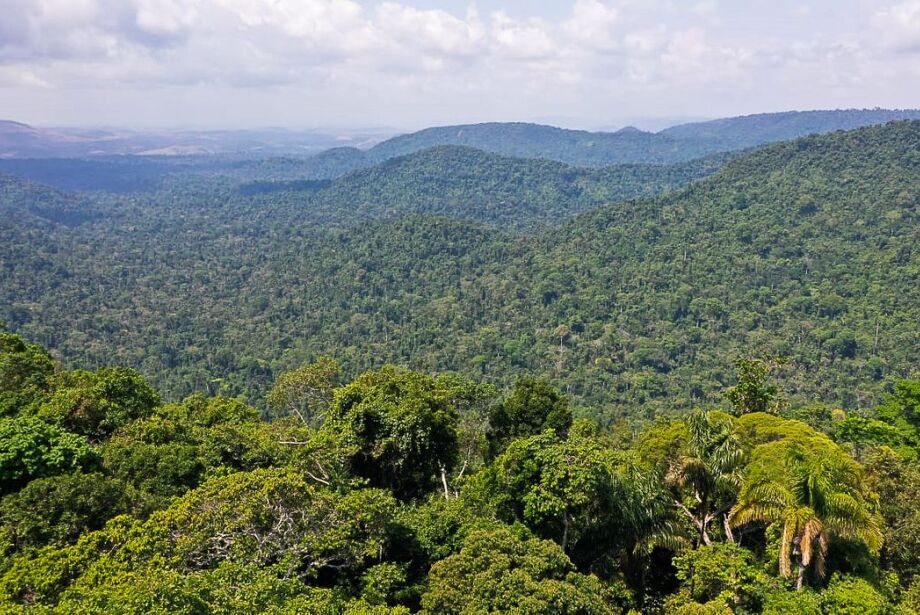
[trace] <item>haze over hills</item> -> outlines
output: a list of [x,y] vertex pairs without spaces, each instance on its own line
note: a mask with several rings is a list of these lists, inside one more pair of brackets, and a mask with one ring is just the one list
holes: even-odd
[[[170,197],[76,199],[9,180],[3,195],[4,223],[1,318],[17,330],[55,349],[69,362],[91,365],[115,362],[137,365],[171,396],[179,396],[218,377],[227,391],[258,397],[276,373],[322,354],[338,356],[350,374],[389,360],[428,370],[454,370],[503,383],[520,371],[550,376],[578,401],[610,414],[684,408],[713,399],[729,377],[726,368],[737,356],[765,353],[790,357],[787,383],[796,399],[858,404],[874,399],[888,378],[916,376],[918,304],[916,297],[920,122],[902,122],[771,145],[728,162],[719,172],[671,195],[606,206],[533,236],[513,237],[504,230],[516,226],[493,209],[517,187],[522,195],[547,195],[546,207],[599,171],[571,170],[552,163],[497,158],[464,148],[442,148],[391,161],[380,169],[358,172],[314,193],[278,192],[244,198],[228,190],[184,193],[179,183]],[[313,215],[311,203],[324,198],[340,207],[337,221]],[[368,223],[359,203],[380,204],[386,219]],[[444,216],[489,220],[498,229]],[[479,180],[463,172],[477,167]]]
[[920,119],[920,110],[851,109],[844,110],[768,113],[677,125],[657,132],[648,132],[629,127],[610,132],[590,132],[529,123],[489,123],[435,127],[383,140],[380,132],[363,131],[337,136],[315,132],[275,130],[249,131],[193,131],[177,132],[91,131],[72,129],[41,129],[14,122],[0,120],[0,158],[58,158],[115,155],[186,156],[190,155],[231,154],[262,157],[284,155],[315,156],[313,163],[306,165],[304,172],[312,179],[329,178],[396,157],[438,145],[464,145],[512,157],[543,158],[582,166],[602,166],[625,163],[666,163],[681,162],[713,153],[734,150],[808,135],[866,126],[901,119]]
[[329,148],[345,145],[369,147],[389,134],[382,131],[355,130],[342,134],[330,134],[319,131],[299,131],[276,129],[248,130],[155,130],[141,131],[121,129],[39,128],[8,120],[0,120],[0,159],[15,158],[76,158],[117,155],[172,156],[231,154],[239,156],[297,155],[308,156]]
[[[837,110],[802,112],[770,113],[679,125],[654,133],[627,127],[614,132],[590,132],[523,123],[492,123],[437,127],[390,138],[369,149],[362,164],[379,161],[438,145],[463,145],[510,156],[548,159],[575,165],[594,166],[628,163],[645,163],[662,164],[686,161],[713,153],[735,150],[798,137],[866,126],[902,119],[920,119],[920,110]],[[355,152],[351,154],[357,160],[361,159]]]

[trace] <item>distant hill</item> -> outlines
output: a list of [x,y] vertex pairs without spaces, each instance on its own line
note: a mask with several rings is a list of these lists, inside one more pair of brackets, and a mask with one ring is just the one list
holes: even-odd
[[847,130],[899,120],[911,120],[920,119],[920,110],[887,110],[883,109],[857,110],[839,110],[796,111],[760,114],[683,124],[663,130],[658,134],[690,142],[707,142],[721,149],[736,149],[792,139],[811,134],[819,134],[842,130]]
[[0,159],[7,158],[30,158],[62,155],[67,156],[79,155],[86,152],[86,140],[52,131],[36,128],[22,123],[6,120],[0,120]]
[[280,129],[187,131],[154,130],[140,131],[117,129],[40,128],[8,120],[0,120],[0,158],[76,158],[121,155],[140,155],[164,158],[178,156],[200,156],[233,154],[264,158],[270,156],[306,156],[341,146],[356,146],[367,147],[378,142],[385,136],[375,132],[356,132],[352,134],[338,135],[309,130],[284,130]]
[[594,166],[629,163],[653,163],[662,164],[686,161],[713,153],[740,149],[804,136],[885,123],[893,120],[920,119],[920,110],[874,110],[840,110],[770,113],[680,125],[655,133],[628,127],[615,132],[589,132],[528,123],[490,123],[436,127],[388,139],[366,151],[368,157],[375,162],[438,145],[463,145],[509,156],[548,159],[575,165]]
[[603,166],[612,164],[637,162],[654,163],[667,163],[687,160],[709,152],[701,150],[690,151],[673,139],[634,129],[612,133],[595,133],[527,123],[486,123],[480,124],[431,128],[386,140],[370,149],[367,154],[375,160],[382,160],[439,145],[463,145],[510,156],[548,159],[578,165]]

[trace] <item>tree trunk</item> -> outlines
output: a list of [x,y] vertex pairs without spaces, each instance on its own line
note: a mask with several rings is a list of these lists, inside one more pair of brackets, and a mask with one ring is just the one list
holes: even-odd
[[734,535],[729,522],[729,518],[728,514],[723,514],[723,525],[727,541],[732,544],[736,543]]
[[696,496],[700,504],[700,521],[699,525],[700,533],[700,540],[698,544],[708,546],[712,543],[708,534],[708,525],[711,520],[709,515],[710,509],[707,498],[700,496],[697,492]]
[[569,527],[570,524],[567,512],[563,514],[563,520],[564,528],[562,540],[562,544],[561,545],[564,552],[567,548],[568,539]]
[[798,568],[796,582],[796,590],[801,591],[804,585],[805,567],[800,558],[798,562]]
[[450,493],[446,473],[446,466],[441,465],[440,469],[441,473],[441,479],[444,491],[445,500],[450,500]]

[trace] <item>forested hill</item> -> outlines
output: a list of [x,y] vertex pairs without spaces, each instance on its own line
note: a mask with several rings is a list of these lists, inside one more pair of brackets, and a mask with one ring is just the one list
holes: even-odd
[[439,145],[465,145],[510,156],[544,158],[577,165],[598,166],[626,163],[670,163],[690,160],[716,152],[734,150],[814,134],[861,127],[902,119],[920,119],[920,110],[829,110],[821,111],[762,114],[680,125],[657,133],[626,129],[615,132],[591,132],[524,123],[491,123],[438,127],[391,138],[369,149],[366,156],[373,162]]
[[282,179],[332,179],[353,171],[370,167],[396,157],[412,154],[429,148],[450,145],[466,146],[510,157],[546,159],[573,165],[598,167],[623,164],[662,164],[686,162],[716,153],[741,150],[760,145],[810,135],[881,124],[895,120],[920,119],[920,110],[827,110],[820,111],[771,113],[684,124],[655,133],[628,128],[615,132],[589,132],[528,123],[490,123],[436,127],[394,137],[366,150],[349,147],[334,148],[305,159],[278,159],[249,163],[233,171],[234,175],[249,177],[259,173]]
[[622,163],[665,163],[689,160],[711,152],[702,148],[686,147],[671,138],[641,131],[629,130],[610,133],[581,131],[527,123],[484,123],[477,124],[428,128],[417,132],[391,138],[371,148],[367,153],[372,160],[382,160],[437,145],[463,145],[511,156],[531,158],[544,158],[579,165],[601,166]]
[[[315,194],[304,206],[304,216],[323,224],[353,224],[358,220],[414,214],[428,214],[483,222],[509,230],[526,230],[557,223],[577,213],[642,196],[654,196],[686,185],[717,170],[730,155],[721,155],[674,165],[615,165],[599,169],[575,167],[547,160],[510,158],[463,146],[439,146],[389,160],[375,166],[345,175]],[[262,189],[273,190],[273,183],[261,184]]]
[[674,194],[606,207],[536,236],[518,238],[464,221],[426,217],[395,218],[332,231],[317,227],[302,212],[302,202],[244,200],[193,207],[176,197],[95,205],[113,214],[67,225],[46,214],[33,223],[5,218],[0,257],[0,319],[72,362],[88,366],[109,363],[137,365],[172,397],[208,387],[258,398],[277,373],[323,354],[339,357],[349,374],[389,360],[432,371],[450,369],[502,384],[525,372],[547,375],[581,403],[609,416],[680,409],[714,401],[727,381],[733,359],[765,353],[789,358],[783,377],[791,398],[855,406],[871,403],[891,378],[917,376],[920,319],[918,229],[920,194],[920,122],[904,122],[780,143],[734,160],[716,174]]
[[889,110],[883,109],[860,110],[840,110],[791,111],[787,112],[758,114],[677,125],[663,130],[659,134],[692,142],[706,142],[715,147],[729,149],[738,149],[810,135],[832,132],[838,130],[848,130],[895,121],[920,119],[920,109]]

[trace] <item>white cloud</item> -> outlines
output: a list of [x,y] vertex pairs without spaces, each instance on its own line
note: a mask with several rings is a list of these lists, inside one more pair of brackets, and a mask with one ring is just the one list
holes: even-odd
[[418,48],[424,52],[442,56],[467,57],[482,53],[486,40],[486,33],[476,11],[469,12],[466,19],[461,19],[441,10],[421,10],[408,6],[391,2],[385,2],[376,10],[376,26],[392,41],[407,48]]
[[497,11],[492,15],[491,26],[491,33],[494,51],[502,57],[526,60],[537,60],[549,58],[558,52],[557,46],[550,31],[550,25],[542,19],[534,18],[524,21],[515,20],[503,11]]
[[0,66],[0,87],[21,87],[47,89],[51,89],[53,86],[30,70],[26,68],[15,66]]
[[138,0],[136,12],[136,23],[141,30],[156,36],[176,37],[188,33],[194,24],[198,15],[196,0]]
[[[28,92],[53,87],[58,91],[134,89],[143,94],[151,88],[206,91],[208,87],[253,91],[252,97],[295,88],[318,110],[334,116],[350,105],[355,115],[392,108],[395,119],[429,108],[486,115],[501,101],[502,109],[557,114],[559,105],[596,114],[613,105],[627,105],[631,112],[709,113],[730,94],[743,93],[755,110],[768,95],[788,98],[787,108],[801,104],[803,91],[849,87],[856,95],[829,100],[825,106],[843,106],[887,92],[890,100],[916,100],[920,89],[902,78],[920,71],[907,52],[920,50],[920,0],[895,0],[881,8],[863,0],[818,0],[807,13],[795,10],[800,4],[787,0],[756,6],[710,0],[568,0],[561,10],[534,3],[480,15],[474,6],[457,11],[457,0],[432,8],[405,0],[5,0],[0,24],[0,82],[5,98],[29,99]],[[857,14],[850,26],[827,17],[839,8],[842,13]],[[856,26],[871,22],[871,32]]]
[[884,8],[878,11],[873,18],[873,24],[882,40],[900,50],[915,52],[920,52],[920,0],[908,0],[895,5]]
[[616,28],[620,21],[620,11],[610,3],[597,0],[576,0],[570,17],[563,25],[563,29],[570,39],[579,45],[585,45],[600,50],[619,48],[618,34]]

